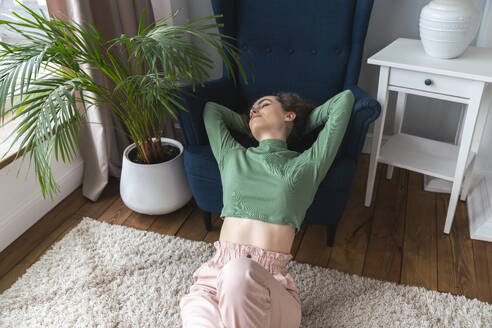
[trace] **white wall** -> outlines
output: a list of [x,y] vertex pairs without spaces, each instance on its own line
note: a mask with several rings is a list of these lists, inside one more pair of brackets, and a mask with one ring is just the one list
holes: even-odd
[[[375,0],[372,11],[365,43],[359,80],[358,85],[376,99],[379,71],[379,67],[367,64],[367,58],[371,56],[378,51],[399,37],[420,39],[418,23],[421,9],[431,1],[428,0]],[[456,136],[461,109],[459,104],[434,99],[408,95],[407,106],[402,127],[402,132],[449,143],[454,143]],[[187,23],[205,16],[214,15],[210,1],[196,0],[171,0],[172,10],[179,8],[184,8],[178,17],[181,24]],[[211,56],[215,64],[215,68],[209,71],[212,79],[220,78],[222,74],[222,64],[220,56],[209,46],[205,44],[201,47]],[[384,134],[391,134],[394,115],[394,107],[396,100],[395,92],[391,92],[385,126]],[[471,44],[475,46],[479,35],[482,40],[482,46],[492,46],[492,36],[490,32],[486,35],[483,31],[492,29],[491,15],[489,15],[489,23],[484,22],[482,29]],[[485,153],[484,149],[490,149],[492,145],[492,124],[488,124],[480,152]],[[488,0],[473,0],[483,10]],[[482,166],[491,166],[492,158],[488,158],[480,162]],[[372,135],[374,123],[369,126],[369,135]]]
[[[376,99],[380,66],[367,64],[367,58],[371,56],[399,37],[419,39],[419,33],[418,22],[421,9],[430,1],[426,0],[398,1],[390,0],[375,0],[370,19],[363,55],[360,75],[358,85]],[[434,99],[408,95],[406,109],[402,126],[402,132],[447,142],[453,142],[460,114],[459,105]],[[395,93],[391,92],[386,120],[384,134],[391,134],[394,117],[394,106],[396,99]],[[371,124],[368,130],[372,133],[375,124]]]
[[[430,0],[375,0],[368,29],[363,55],[359,82],[359,86],[371,95],[376,98],[379,71],[377,66],[367,64],[366,59],[397,38],[402,37],[419,39],[418,21],[421,10]],[[402,128],[403,132],[446,142],[454,142],[460,114],[460,106],[454,103],[409,95],[407,103],[407,107]],[[183,0],[174,2],[171,9],[184,8],[183,14],[179,14],[180,22],[185,23],[209,15],[214,15],[210,1],[194,0]],[[209,46],[205,45],[204,50],[208,52],[214,60],[215,64],[214,69],[209,71],[212,79],[222,77],[222,65],[220,56]],[[390,134],[393,120],[394,104],[396,98],[392,91],[390,98],[390,105],[386,116],[385,133]],[[480,8],[484,8],[486,0],[474,0]],[[373,131],[373,123],[368,130]]]
[[[54,196],[54,202],[48,197],[44,200],[34,169],[34,161],[29,166],[30,153],[26,153],[23,164],[21,156],[16,160],[0,170],[0,252],[14,241],[67,196],[82,184],[83,162],[78,154],[72,163],[57,162],[52,154],[52,167],[54,178],[60,188],[60,192]],[[0,19],[16,19],[11,14],[12,10],[19,13],[25,12],[22,8],[12,0],[0,1]],[[0,27],[0,40],[8,42],[23,42],[17,34]],[[30,0],[23,2],[36,11],[40,9],[47,11],[44,0]],[[3,126],[4,130],[0,134],[1,141],[4,141],[10,132],[19,122],[15,121],[8,126]],[[15,136],[0,147],[2,157],[8,149]],[[20,138],[12,149],[17,151],[22,140]]]
[[[163,2],[167,2],[171,4],[170,9],[174,12],[179,9],[179,13],[174,20],[175,24],[182,25],[188,24],[197,19],[214,15],[210,0],[167,0]],[[192,38],[209,57],[214,63],[214,68],[208,71],[210,75],[209,80],[219,79],[222,75],[222,60],[219,54],[214,49],[214,48],[193,36]],[[169,15],[168,11],[162,5],[158,5],[157,10],[154,9],[155,20]],[[215,24],[215,19],[212,19],[206,22],[210,24]],[[154,2],[158,2],[161,0],[152,0],[154,6]],[[217,28],[214,33],[218,33]]]
[[[51,161],[54,179],[58,184],[61,191],[54,195],[54,201],[47,195],[44,200],[34,169],[34,162],[29,166],[29,159],[30,155],[28,152],[22,166],[22,161],[21,157],[0,170],[0,252],[20,236],[67,196],[81,185],[83,172],[83,162],[79,155],[70,163],[65,164],[61,160],[57,163],[53,153]],[[16,175],[20,167],[19,176]]]
[[[477,170],[479,174],[482,173],[492,177],[492,112],[492,108],[489,108],[489,111],[484,133],[480,147],[476,165]],[[488,0],[486,4],[483,17],[481,30],[479,32],[477,40],[477,46],[492,48],[492,1]],[[492,65],[492,58],[491,63]]]
[[[371,56],[399,37],[420,39],[418,23],[421,9],[428,4],[429,0],[396,1],[392,0],[375,0],[368,29],[363,56],[359,82],[359,86],[371,95],[376,98],[379,72],[379,66],[367,65],[367,58]],[[461,110],[461,106],[455,103],[412,95],[408,95],[407,106],[402,127],[402,132],[445,142],[454,143]],[[396,99],[396,93],[391,91],[384,133],[391,134],[394,117],[394,107]],[[474,0],[478,7],[483,8],[486,0]],[[368,130],[372,133],[374,125],[373,123]],[[476,38],[471,44],[476,45]]]

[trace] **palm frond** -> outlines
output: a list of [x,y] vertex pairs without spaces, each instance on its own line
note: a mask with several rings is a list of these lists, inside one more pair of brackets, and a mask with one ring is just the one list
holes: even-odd
[[[238,47],[223,40],[235,38],[208,31],[223,25],[207,23],[223,15],[204,17],[182,27],[165,24],[177,15],[179,11],[145,26],[145,9],[140,15],[137,36],[122,35],[107,41],[93,23],[83,25],[74,21],[59,19],[53,15],[48,18],[42,13],[37,13],[19,2],[28,15],[13,14],[19,19],[15,21],[0,20],[0,24],[21,35],[27,42],[22,44],[10,44],[0,41],[0,116],[2,124],[7,114],[19,123],[7,138],[15,137],[8,151],[20,140],[20,146],[15,159],[22,155],[22,162],[30,154],[29,166],[33,163],[44,196],[49,195],[53,200],[53,194],[59,190],[51,170],[51,155],[54,150],[56,160],[71,161],[78,149],[78,132],[86,111],[93,106],[107,103],[126,128],[129,136],[138,146],[159,135],[159,126],[169,115],[177,121],[177,110],[189,111],[181,104],[182,95],[193,96],[176,85],[182,78],[191,79],[194,90],[197,82],[202,85],[209,77],[208,70],[213,68],[213,63],[206,53],[192,41],[188,40],[187,36],[203,41],[218,51],[236,84],[235,74],[230,58],[237,66],[247,84],[246,76],[239,60]],[[102,73],[113,85],[100,85],[91,70]],[[7,100],[10,100],[10,107],[6,107]]]

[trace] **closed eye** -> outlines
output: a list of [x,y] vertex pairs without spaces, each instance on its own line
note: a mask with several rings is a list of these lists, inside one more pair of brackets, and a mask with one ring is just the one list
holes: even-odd
[[[269,100],[265,100],[260,103],[262,103],[261,108],[262,108],[270,104],[270,102],[266,103],[268,102],[265,102]],[[251,111],[253,110],[250,110],[250,117],[251,115]]]

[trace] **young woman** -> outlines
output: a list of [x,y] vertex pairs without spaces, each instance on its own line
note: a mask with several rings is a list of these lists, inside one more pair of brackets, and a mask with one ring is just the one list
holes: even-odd
[[[223,208],[220,214],[223,221],[219,240],[214,243],[216,252],[212,259],[200,266],[193,275],[194,282],[189,291],[180,301],[181,316],[183,327],[248,327],[299,327],[301,320],[301,303],[293,277],[286,271],[286,265],[292,258],[290,251],[295,236],[314,197],[318,187],[332,164],[349,122],[355,97],[350,90],[345,90],[317,107],[302,99],[298,94],[280,92],[257,99],[249,111],[249,121],[247,125],[243,116],[215,102],[206,102],[203,115],[205,128],[220,171],[223,188]],[[301,153],[289,150],[287,145],[324,124],[317,138],[310,148]],[[256,147],[244,148],[230,133],[229,128],[253,136],[260,144]]]

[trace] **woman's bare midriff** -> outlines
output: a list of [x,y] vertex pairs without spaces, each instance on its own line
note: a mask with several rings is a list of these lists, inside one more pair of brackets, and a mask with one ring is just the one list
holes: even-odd
[[219,239],[220,240],[228,241],[245,245],[250,245],[262,248],[266,250],[283,253],[290,253],[295,234],[295,227],[287,225],[274,224],[254,219],[225,216],[222,226]]

